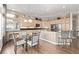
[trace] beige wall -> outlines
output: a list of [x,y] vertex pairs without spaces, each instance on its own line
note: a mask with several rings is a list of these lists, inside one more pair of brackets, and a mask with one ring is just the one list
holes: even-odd
[[26,22],[24,22],[24,19],[20,19],[20,23],[21,27],[35,27],[35,24],[40,24],[41,27],[41,21],[39,21],[33,20],[32,23]]

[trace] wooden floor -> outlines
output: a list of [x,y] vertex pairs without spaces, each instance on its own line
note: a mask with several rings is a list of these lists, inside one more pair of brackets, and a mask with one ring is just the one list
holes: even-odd
[[[18,54],[74,54],[75,52],[75,54],[79,53],[79,49],[67,48],[62,48],[58,46],[56,46],[52,44],[42,40],[40,40],[40,43],[39,48],[34,48],[30,49],[27,51],[20,46],[21,47],[18,47],[17,55]],[[11,41],[9,42],[3,47],[2,54],[14,54],[14,49],[13,42]]]

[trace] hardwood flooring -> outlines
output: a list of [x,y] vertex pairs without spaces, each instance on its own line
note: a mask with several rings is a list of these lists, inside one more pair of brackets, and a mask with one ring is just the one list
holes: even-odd
[[[62,48],[58,46],[52,44],[42,40],[40,40],[39,48],[29,48],[28,51],[27,51],[20,46],[19,48],[18,46],[17,54],[78,54],[79,53],[79,49],[73,48]],[[14,54],[14,50],[13,41],[8,42],[4,47],[3,46],[2,54]]]

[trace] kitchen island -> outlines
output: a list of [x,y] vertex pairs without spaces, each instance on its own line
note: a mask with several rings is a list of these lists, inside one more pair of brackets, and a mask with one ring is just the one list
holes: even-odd
[[40,35],[40,39],[46,41],[55,45],[59,44],[58,43],[58,38],[57,33],[59,32],[49,31],[41,31]]

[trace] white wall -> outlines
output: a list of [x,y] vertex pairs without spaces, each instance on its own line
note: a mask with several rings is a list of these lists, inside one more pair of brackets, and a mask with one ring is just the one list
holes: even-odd
[[3,25],[2,17],[3,19],[2,14],[2,5],[0,5],[0,52],[2,47],[2,42],[3,32],[3,28],[2,23]]
[[0,6],[0,52],[3,45],[3,37],[5,34],[5,17],[2,15],[5,14],[5,9],[3,5],[2,3]]

